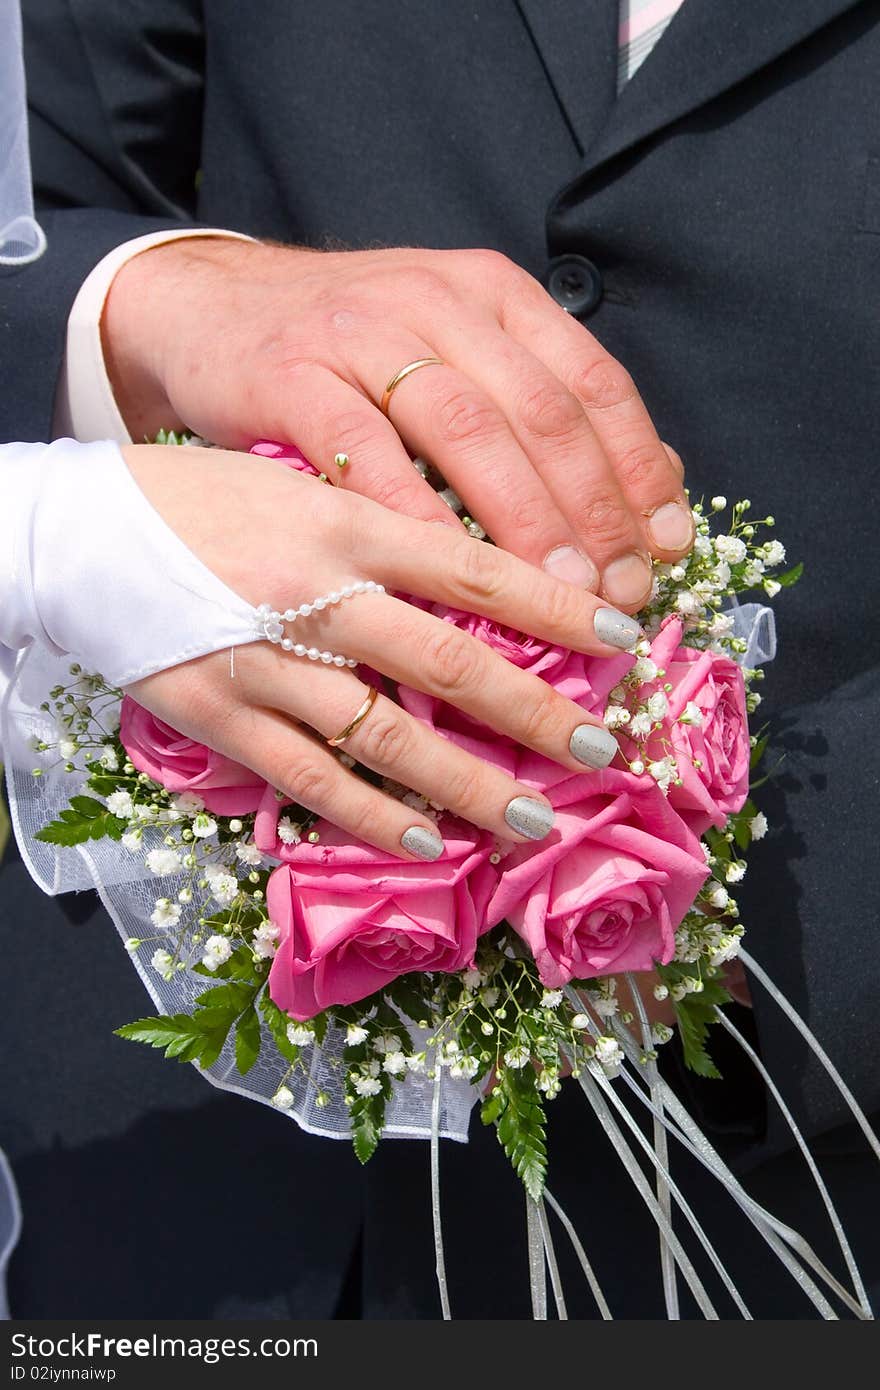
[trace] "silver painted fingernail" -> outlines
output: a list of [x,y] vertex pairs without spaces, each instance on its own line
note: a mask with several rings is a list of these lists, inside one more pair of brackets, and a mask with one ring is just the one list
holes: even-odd
[[435,861],[443,854],[445,847],[443,839],[438,835],[421,826],[414,826],[406,830],[401,837],[401,842],[402,847],[422,860]]
[[569,743],[570,752],[578,761],[594,769],[606,768],[619,750],[615,738],[605,729],[591,724],[584,724],[575,728]]
[[515,831],[530,840],[542,840],[554,826],[555,816],[552,807],[545,802],[524,796],[517,796],[509,802],[504,813],[507,824]]
[[599,608],[594,615],[594,630],[599,640],[607,644],[626,651],[632,651],[640,638],[640,627],[635,619],[612,608]]

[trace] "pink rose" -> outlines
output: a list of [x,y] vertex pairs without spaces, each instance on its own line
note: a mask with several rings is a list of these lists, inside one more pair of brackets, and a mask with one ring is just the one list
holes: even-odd
[[[558,769],[558,780],[551,786],[542,777],[541,784],[556,810],[556,824],[550,835],[538,844],[517,846],[502,862],[503,871],[489,905],[488,920],[491,927],[506,918],[531,949],[545,986],[558,989],[569,981],[629,970],[642,971],[672,958],[675,930],[694,900],[708,872],[699,843],[653,781],[614,769],[580,775]],[[552,764],[540,759],[550,777]]]
[[[632,658],[601,660],[548,643],[485,618],[436,604],[429,611],[485,643],[517,667],[539,676],[565,696],[596,715],[603,712],[608,690],[632,664]],[[499,734],[460,710],[432,696],[400,684],[397,697],[406,710],[442,735],[473,754],[513,774],[518,749],[510,738]],[[608,667],[614,667],[613,678],[608,684]]]
[[274,441],[260,440],[255,443],[249,451],[253,455],[279,459],[298,471],[304,472],[312,476],[318,476],[319,471],[294,444],[282,444]]
[[266,789],[266,783],[252,771],[178,732],[125,695],[122,702],[120,720],[120,737],[133,766],[173,793],[192,792],[201,797],[207,810],[223,816],[245,815],[257,810]]
[[352,842],[349,835],[321,821],[319,845],[301,844],[290,860],[273,871],[266,890],[269,915],[282,934],[269,979],[270,996],[277,1006],[299,1020],[307,1020],[325,1008],[359,1001],[406,973],[426,971],[453,972],[467,967],[472,961],[477,938],[486,928],[486,907],[498,875],[488,861],[493,842],[488,835],[450,817],[442,823],[446,852],[434,863],[406,862],[362,843]]
[[[670,786],[669,800],[698,836],[711,824],[722,829],[729,815],[741,809],[749,793],[750,744],[742,669],[727,655],[680,646],[682,626],[678,619],[665,624],[652,644],[652,658],[665,673],[661,681],[674,687],[668,694],[669,711],[659,735],[646,743],[647,756],[664,757],[660,744],[665,737],[676,760],[681,786]],[[690,702],[696,707],[701,723],[682,723],[678,721]]]

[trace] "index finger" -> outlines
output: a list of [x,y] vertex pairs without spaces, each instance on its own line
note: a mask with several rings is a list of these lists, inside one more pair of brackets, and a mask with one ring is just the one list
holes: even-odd
[[380,578],[388,588],[475,613],[569,649],[606,656],[633,650],[642,633],[637,621],[586,590],[557,579],[493,545],[438,524],[415,521],[377,507],[370,500],[349,496],[350,503],[364,510],[358,531],[357,562],[364,572]]

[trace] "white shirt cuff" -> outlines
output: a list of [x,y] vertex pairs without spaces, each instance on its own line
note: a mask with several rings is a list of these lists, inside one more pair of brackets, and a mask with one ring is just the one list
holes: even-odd
[[53,438],[67,437],[82,441],[113,440],[120,444],[133,442],[115,400],[103,356],[100,326],[104,305],[112,283],[119,270],[136,255],[158,245],[185,238],[221,237],[251,241],[250,237],[224,229],[187,228],[155,232],[123,243],[105,256],[91,272],[79,290],[68,319],[65,352],[57,388],[52,430]]

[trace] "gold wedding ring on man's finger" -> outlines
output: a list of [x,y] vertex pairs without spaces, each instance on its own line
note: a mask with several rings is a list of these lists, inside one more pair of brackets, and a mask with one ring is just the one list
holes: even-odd
[[380,409],[384,415],[388,416],[389,404],[393,392],[407,376],[419,369],[431,365],[445,365],[442,359],[435,357],[426,357],[409,362],[393,376],[384,389],[379,405]]

